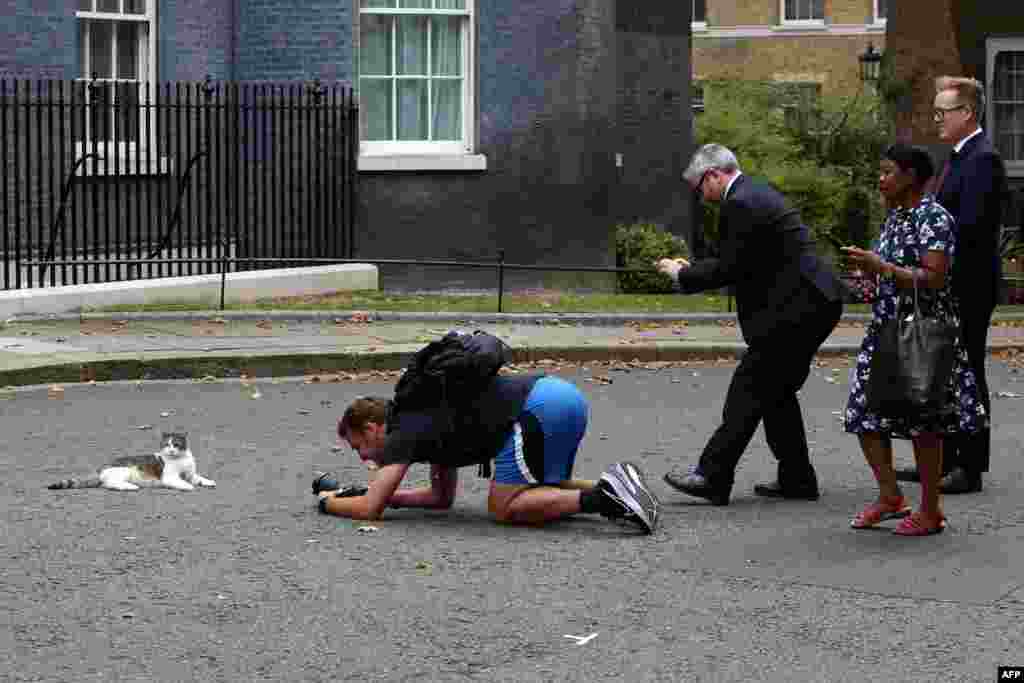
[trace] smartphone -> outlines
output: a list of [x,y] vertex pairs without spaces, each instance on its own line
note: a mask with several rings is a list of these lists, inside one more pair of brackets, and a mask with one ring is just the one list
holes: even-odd
[[828,242],[834,246],[837,250],[842,251],[845,246],[842,242],[829,233],[826,233],[825,236]]

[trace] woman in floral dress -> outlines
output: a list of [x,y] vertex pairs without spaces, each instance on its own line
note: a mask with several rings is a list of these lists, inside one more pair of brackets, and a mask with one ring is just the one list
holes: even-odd
[[[879,188],[890,209],[873,252],[845,246],[843,253],[860,269],[876,276],[878,282],[870,320],[851,379],[850,393],[844,419],[845,431],[857,434],[866,459],[879,485],[879,497],[852,520],[851,526],[858,529],[871,528],[888,519],[902,519],[893,532],[907,537],[940,533],[945,527],[945,518],[940,504],[939,487],[942,465],[942,435],[954,432],[973,432],[983,427],[988,419],[962,342],[956,339],[954,369],[948,388],[948,409],[933,418],[910,419],[882,417],[867,411],[865,391],[869,380],[869,369],[882,324],[912,305],[915,276],[922,310],[959,328],[959,313],[951,293],[949,271],[956,250],[953,217],[923,189],[935,171],[929,155],[922,149],[901,144],[891,146],[881,159]],[[892,438],[911,439],[922,487],[920,509],[912,514],[899,486],[893,469]]]

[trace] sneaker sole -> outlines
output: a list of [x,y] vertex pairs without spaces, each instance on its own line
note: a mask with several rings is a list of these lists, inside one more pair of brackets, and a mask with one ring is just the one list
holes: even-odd
[[645,528],[648,533],[653,533],[657,525],[658,517],[659,501],[647,487],[643,475],[638,468],[630,463],[615,463],[601,478],[611,485],[615,493],[629,508]]

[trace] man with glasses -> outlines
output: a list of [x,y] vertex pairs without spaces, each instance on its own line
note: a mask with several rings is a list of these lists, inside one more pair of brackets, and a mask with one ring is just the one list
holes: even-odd
[[775,188],[742,174],[733,151],[717,144],[707,144],[698,150],[682,177],[703,201],[720,202],[719,257],[698,260],[692,264],[665,258],[655,266],[675,280],[683,294],[734,286],[740,327],[748,348],[735,372],[727,392],[722,421],[703,450],[699,463],[684,473],[667,473],[664,480],[673,488],[722,506],[728,503],[738,461],[762,421],[766,439],[778,463],[777,480],[755,486],[755,494],[768,497],[817,501],[819,492],[816,474],[811,462],[797,393],[808,377],[813,356],[835,327],[842,313],[841,284],[830,268],[816,256],[809,232],[798,214]]
[[[999,245],[1003,206],[1008,191],[1003,161],[983,132],[980,123],[984,100],[982,84],[975,79],[944,76],[937,79],[933,118],[941,141],[954,146],[934,188],[938,201],[954,217],[957,236],[957,250],[952,263],[952,289],[960,310],[961,334],[986,412],[991,416],[985,369],[987,337],[1002,278]],[[945,474],[940,483],[941,492],[952,494],[982,491],[982,473],[989,470],[991,431],[987,428],[973,434],[947,437],[943,447],[943,467]],[[897,470],[897,478],[904,481],[918,481],[918,473],[914,468]]]

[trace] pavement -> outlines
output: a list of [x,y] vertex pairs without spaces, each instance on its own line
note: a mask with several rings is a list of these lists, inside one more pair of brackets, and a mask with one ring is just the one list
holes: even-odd
[[[662,363],[738,356],[745,348],[733,314],[554,314],[406,313],[351,311],[224,312],[210,311],[190,313],[74,314],[14,317],[0,324],[0,386],[141,379],[179,379],[211,377],[293,376],[314,373],[401,369],[412,352],[452,328],[485,329],[505,339],[514,350],[514,363],[556,359],[577,362],[618,360]],[[1014,353],[1024,348],[1024,314],[996,314],[988,341],[992,350]],[[855,353],[861,341],[866,314],[848,314],[820,350],[820,356]]]

